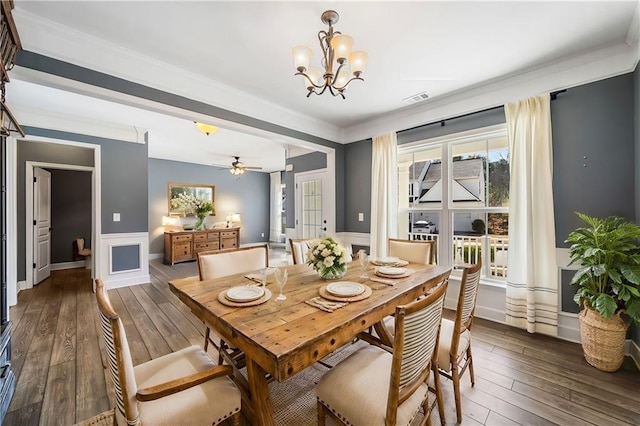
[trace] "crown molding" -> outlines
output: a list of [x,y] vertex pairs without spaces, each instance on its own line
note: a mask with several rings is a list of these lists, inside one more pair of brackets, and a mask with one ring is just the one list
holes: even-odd
[[632,47],[623,42],[563,59],[528,71],[498,78],[448,95],[421,102],[420,104],[374,118],[345,129],[342,140],[352,142],[370,138],[391,131],[398,131],[493,107],[541,93],[573,87],[634,71],[640,54],[636,45]]
[[35,127],[55,130],[86,135],[127,142],[145,144],[144,135],[146,130],[138,127],[121,125],[98,120],[78,117],[65,114],[55,113],[22,106],[14,106],[14,110],[17,116],[22,117],[20,120],[23,126]]
[[20,31],[24,49],[140,84],[188,98],[295,130],[333,141],[338,140],[341,132],[337,126],[299,113],[181,68],[157,60],[123,47],[59,24],[17,8],[14,15]]

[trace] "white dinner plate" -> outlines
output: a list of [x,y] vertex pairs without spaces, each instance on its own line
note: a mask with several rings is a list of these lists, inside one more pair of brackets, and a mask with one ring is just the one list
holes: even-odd
[[235,302],[248,302],[256,300],[263,296],[265,293],[263,287],[247,286],[240,287],[232,287],[226,291],[225,296],[228,300]]
[[376,268],[376,272],[378,272],[381,274],[389,276],[399,275],[403,275],[407,272],[407,268],[391,267],[384,266]]
[[399,262],[401,260],[397,257],[381,257],[376,259],[377,263],[378,263],[382,265],[393,265]]
[[343,297],[349,297],[356,296],[364,292],[365,289],[363,285],[353,282],[344,281],[342,282],[337,282],[331,283],[326,286],[326,291],[331,294],[336,296]]

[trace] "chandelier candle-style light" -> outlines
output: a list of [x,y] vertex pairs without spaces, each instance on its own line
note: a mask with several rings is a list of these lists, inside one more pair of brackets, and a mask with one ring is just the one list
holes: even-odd
[[[304,76],[305,86],[309,90],[307,97],[314,93],[321,96],[327,89],[334,96],[340,96],[345,99],[344,92],[351,81],[356,80],[365,81],[361,76],[365,72],[368,55],[365,51],[351,51],[353,44],[353,38],[333,29],[333,25],[339,21],[339,14],[331,9],[321,15],[321,21],[329,26],[328,31],[322,30],[318,33],[318,37],[322,52],[321,64],[324,68],[324,73],[318,69],[308,67],[312,51],[309,47],[300,45],[292,49],[295,67],[298,72],[294,74]],[[333,67],[337,67],[335,73]]]

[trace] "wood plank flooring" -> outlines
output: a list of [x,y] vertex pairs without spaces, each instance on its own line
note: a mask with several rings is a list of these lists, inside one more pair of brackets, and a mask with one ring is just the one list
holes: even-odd
[[[570,425],[583,424],[606,425],[640,424],[640,374],[631,359],[627,359],[622,369],[615,373],[602,373],[585,363],[579,345],[539,335],[533,335],[504,325],[477,319],[473,331],[473,347],[477,384],[472,388],[467,374],[462,378],[463,425],[559,424]],[[12,342],[12,365],[18,379],[16,391],[5,420],[6,425],[72,425],[113,407],[112,388],[107,372],[97,328],[97,308],[88,271],[83,268],[55,272],[39,286],[19,293],[17,306],[11,308],[10,315],[15,327]],[[154,259],[150,264],[151,283],[109,291],[115,310],[122,316],[135,365],[193,344],[202,344],[204,327],[170,291],[166,284],[168,280],[197,274],[195,263],[176,264],[171,268]],[[443,378],[447,421],[452,425],[455,421],[455,409],[451,382]]]

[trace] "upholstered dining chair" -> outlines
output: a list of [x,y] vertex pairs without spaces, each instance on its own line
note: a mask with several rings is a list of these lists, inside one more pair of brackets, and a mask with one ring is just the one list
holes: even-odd
[[454,321],[444,318],[442,322],[438,358],[439,373],[452,380],[453,384],[456,408],[457,422],[462,423],[462,411],[460,393],[460,377],[468,368],[472,387],[475,383],[471,347],[471,327],[473,319],[481,273],[482,265],[480,263],[464,268],[462,276]]
[[[197,256],[198,269],[200,280],[214,279],[235,274],[242,273],[254,272],[267,267],[269,262],[269,249],[267,244],[262,244],[256,246],[244,247],[236,249],[221,251],[207,251],[199,252]],[[239,362],[243,355],[239,349],[230,347],[224,340],[220,339],[217,343],[211,335],[210,327],[207,324],[205,332],[204,350],[207,351],[209,343],[212,343],[219,353],[219,365],[226,361],[235,366],[242,367],[242,362]]]
[[[304,264],[306,261],[306,256],[309,249],[309,243],[314,239],[290,239],[290,246],[293,260],[293,264]],[[336,242],[345,248],[346,252],[346,262],[351,262],[353,259],[353,250],[351,244],[346,244],[341,241],[335,237],[332,237]]]
[[424,413],[424,424],[429,424],[433,404],[429,404],[429,391],[428,380],[433,370],[434,376],[434,390],[439,410],[443,412],[441,387],[435,365],[446,284],[445,283],[428,296],[403,306],[396,307],[395,335],[393,349],[369,339],[365,340],[375,344],[360,349],[338,364],[321,378],[316,388],[319,425],[324,426],[326,414],[343,425],[409,425],[422,406]]
[[96,293],[101,323],[101,327],[109,365],[116,395],[115,424],[122,425],[159,425],[186,424],[200,425],[204,424],[215,425],[225,422],[235,426],[240,425],[241,393],[229,376],[234,370],[229,366],[218,366],[199,346],[192,346],[157,358],[134,367],[123,324],[118,314],[114,311],[102,280],[96,279]]
[[[434,241],[421,241],[394,239],[388,238],[388,255],[396,257],[413,263],[428,264],[433,264]],[[388,316],[374,326],[375,331],[381,340],[387,345],[391,345],[394,333],[394,329],[395,325],[393,316]]]
[[294,265],[301,264],[305,263],[306,259],[306,255],[309,249],[308,243],[313,240],[305,239],[289,239],[292,256]]
[[399,258],[413,263],[426,264],[432,264],[434,257],[434,247],[435,241],[427,241],[407,240],[388,238],[388,256],[398,257]]

